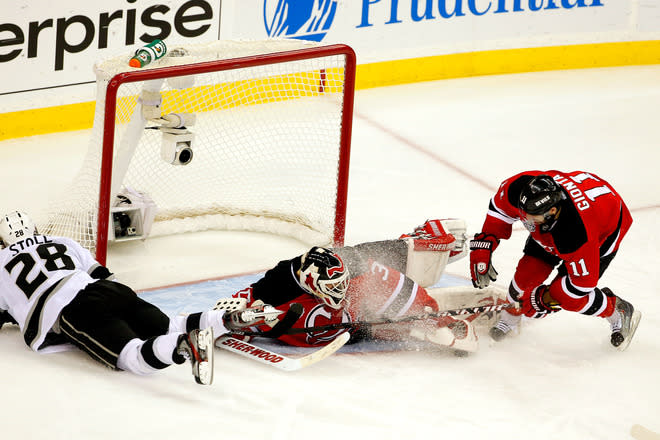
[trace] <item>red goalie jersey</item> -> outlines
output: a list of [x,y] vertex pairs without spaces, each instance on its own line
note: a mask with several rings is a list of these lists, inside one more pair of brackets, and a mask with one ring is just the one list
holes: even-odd
[[[609,183],[595,174],[582,171],[565,172],[551,171],[528,171],[516,175],[504,181],[491,200],[488,213],[482,231],[493,235],[499,239],[508,239],[511,235],[513,222],[521,219],[530,232],[531,238],[547,252],[563,262],[566,269],[567,275],[555,279],[550,286],[550,295],[554,298],[577,298],[589,294],[597,285],[602,269],[600,265],[601,259],[616,252],[622,239],[632,224],[632,218],[628,209],[622,199]],[[549,232],[543,232],[533,225],[524,222],[525,216],[517,209],[522,186],[532,177],[545,173],[552,177],[562,188],[567,196],[556,223]],[[526,287],[534,287],[543,280],[526,280],[537,276],[530,270],[521,270],[520,263],[514,280],[524,291]],[[552,268],[548,267],[545,276],[549,275]]]
[[[247,298],[249,305],[254,301],[259,300],[283,310],[293,303],[300,303],[304,309],[303,314],[292,328],[312,327],[359,320],[383,318],[395,318],[410,314],[420,314],[427,307],[437,310],[437,302],[429,296],[426,290],[397,270],[368,259],[367,270],[351,277],[343,308],[334,309],[324,304],[300,286],[297,275],[301,265],[300,256],[290,260],[283,261],[266,273],[264,277],[249,287],[236,293],[233,297]],[[297,346],[317,346],[327,344],[346,329],[321,332],[284,335],[278,338],[287,344]],[[397,339],[408,334],[411,327],[405,323],[388,326],[381,326],[370,336],[379,339]],[[261,326],[258,330],[268,330],[268,326]],[[350,342],[358,340],[353,334]]]

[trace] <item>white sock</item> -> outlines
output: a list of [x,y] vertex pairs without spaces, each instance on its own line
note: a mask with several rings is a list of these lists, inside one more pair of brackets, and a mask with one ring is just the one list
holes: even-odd
[[160,336],[155,339],[153,345],[153,351],[157,358],[162,362],[166,364],[170,364],[174,363],[172,356],[176,347],[179,336],[183,333],[175,332],[177,333],[170,333],[166,335]]
[[223,318],[225,311],[223,310],[208,310],[210,311],[203,312],[200,319],[200,328],[203,329],[210,327],[214,328],[213,329],[213,333],[216,338],[223,334],[228,333],[227,329],[224,325]]
[[[174,363],[172,356],[174,352],[178,338],[181,333],[170,333],[147,341],[136,338],[130,341],[122,350],[119,355],[117,365],[120,369],[140,375],[144,375],[151,374]],[[150,357],[152,353],[156,360]],[[147,353],[142,353],[144,349]]]
[[[189,326],[193,327],[190,330],[198,328],[201,329],[205,329],[209,327],[213,328],[214,335],[217,337],[228,332],[223,322],[223,317],[226,310],[211,310],[200,313],[202,314],[197,313],[189,315],[181,314],[176,316],[170,320],[169,332],[180,332],[187,333]],[[199,316],[199,325],[194,320],[189,323],[189,317],[196,319],[195,316]]]
[[187,333],[186,328],[187,316],[189,315],[184,314],[180,314],[170,319],[169,332],[171,333],[176,332],[180,332]]

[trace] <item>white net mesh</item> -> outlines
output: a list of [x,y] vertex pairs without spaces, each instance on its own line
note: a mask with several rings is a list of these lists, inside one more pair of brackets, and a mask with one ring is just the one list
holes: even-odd
[[[128,68],[128,55],[96,64],[98,95],[93,132],[87,156],[78,175],[63,197],[52,204],[47,214],[38,220],[41,232],[72,237],[91,250],[96,249],[103,147],[113,149],[111,202],[124,186],[149,194],[158,208],[151,236],[212,229],[239,229],[263,231],[292,236],[309,243],[324,244],[333,242],[336,216],[344,95],[345,55],[318,56],[312,44],[296,41],[269,40],[261,42],[234,42],[220,41],[201,46],[186,47],[186,56],[168,56],[142,69]],[[105,99],[108,83],[119,73],[185,65],[191,73],[199,63],[309,48],[308,58],[271,64],[270,57],[263,57],[263,63],[250,67],[237,63],[231,69],[159,79],[123,83],[118,87],[113,144],[104,146]],[[158,90],[162,99],[161,114],[188,113],[196,115],[196,123],[186,128],[193,133],[193,160],[186,166],[174,166],[161,159],[162,131],[153,128],[156,124],[143,118],[139,98],[144,90]]]

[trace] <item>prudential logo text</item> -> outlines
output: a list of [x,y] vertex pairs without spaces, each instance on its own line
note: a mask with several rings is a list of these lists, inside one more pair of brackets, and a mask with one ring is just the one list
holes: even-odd
[[264,9],[263,13],[265,28],[269,37],[300,39],[320,42],[329,30],[335,17],[337,6],[337,0],[264,0]]

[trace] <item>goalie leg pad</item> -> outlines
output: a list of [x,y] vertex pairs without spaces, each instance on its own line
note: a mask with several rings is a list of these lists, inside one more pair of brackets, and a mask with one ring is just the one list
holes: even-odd
[[415,242],[420,240],[406,239],[408,247],[408,254],[406,268],[406,275],[424,288],[435,285],[439,280],[448,262],[450,252],[447,250],[442,251],[430,250],[417,250]]

